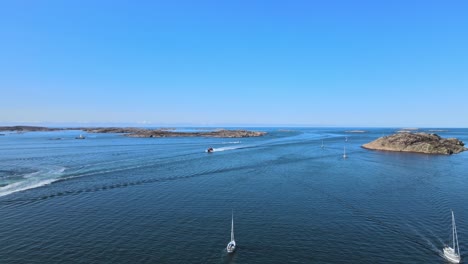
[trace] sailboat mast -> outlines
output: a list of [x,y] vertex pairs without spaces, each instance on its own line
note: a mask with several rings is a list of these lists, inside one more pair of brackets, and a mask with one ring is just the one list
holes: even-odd
[[458,237],[456,229],[456,225],[454,215],[452,210],[453,227],[454,239],[454,251],[455,249],[455,240],[456,242],[458,256],[460,256],[458,241]]
[[235,240],[234,239],[234,230],[233,217],[233,213],[232,215],[232,219],[231,234],[231,241]]
[[453,246],[454,251],[455,249],[455,228],[454,215],[452,210],[452,230]]

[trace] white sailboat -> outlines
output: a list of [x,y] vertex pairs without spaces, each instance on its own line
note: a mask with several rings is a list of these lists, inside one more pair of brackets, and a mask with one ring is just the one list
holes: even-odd
[[459,248],[458,239],[456,228],[455,220],[453,210],[452,212],[452,231],[453,247],[450,247],[447,245],[443,248],[444,256],[446,259],[453,263],[460,263],[461,260]]
[[347,158],[346,151],[346,149],[344,145],[344,149],[343,158],[346,159]]
[[323,139],[322,141],[321,148],[323,149],[324,148]]
[[234,226],[233,219],[233,215],[232,213],[232,218],[231,235],[231,240],[228,244],[226,248],[228,253],[233,253],[235,251],[236,247],[236,243],[234,237]]

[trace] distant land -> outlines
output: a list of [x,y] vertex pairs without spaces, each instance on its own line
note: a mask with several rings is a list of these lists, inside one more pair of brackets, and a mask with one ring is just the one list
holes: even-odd
[[431,154],[446,154],[444,155],[456,154],[468,150],[468,149],[464,147],[464,143],[456,138],[451,138],[445,139],[436,134],[418,133],[411,133],[408,132],[404,133],[399,133],[388,136],[381,137],[374,141],[363,145],[362,147],[367,149],[388,151],[409,152]]
[[349,130],[345,131],[345,133],[365,133],[368,131],[362,130]]
[[231,138],[256,137],[265,135],[266,132],[251,131],[245,130],[235,130],[217,129],[213,131],[187,132],[179,132],[175,131],[175,128],[165,128],[153,129],[130,127],[120,128],[122,127],[85,127],[63,128],[54,128],[34,126],[0,126],[0,131],[13,131],[22,133],[25,132],[39,132],[52,131],[75,130],[81,130],[90,133],[121,133],[128,137],[140,137],[144,138],[163,137],[208,137]]
[[21,132],[48,131],[52,131],[65,130],[67,129],[61,128],[54,128],[35,126],[0,126],[0,131],[12,131]]

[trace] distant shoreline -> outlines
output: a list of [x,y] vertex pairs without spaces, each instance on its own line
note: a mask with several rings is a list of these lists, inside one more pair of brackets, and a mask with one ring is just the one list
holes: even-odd
[[167,137],[208,137],[231,138],[256,137],[262,136],[266,134],[265,132],[242,130],[237,130],[217,129],[213,131],[187,132],[179,132],[175,131],[175,128],[163,128],[153,129],[130,127],[85,127],[63,128],[55,128],[35,126],[0,126],[0,131],[13,131],[18,133],[31,132],[65,131],[68,130],[81,130],[90,133],[114,133],[123,134],[128,137],[152,138]]

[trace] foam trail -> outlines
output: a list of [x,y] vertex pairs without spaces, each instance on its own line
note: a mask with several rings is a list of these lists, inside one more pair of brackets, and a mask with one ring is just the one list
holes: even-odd
[[[226,147],[217,148],[213,148],[213,152],[218,152],[237,149],[246,148],[258,147],[267,146],[278,146],[284,144],[299,143],[303,144],[304,140],[316,140],[323,137],[322,135],[312,135],[307,133],[303,133],[298,135],[290,137],[278,138],[269,140],[253,145],[248,144],[246,145],[241,145]],[[221,144],[240,144],[242,141],[234,141],[232,142],[224,142]],[[327,135],[327,138],[340,137],[336,135]],[[204,151],[207,152],[207,150]]]
[[[426,242],[427,246],[434,252],[442,256],[443,254],[442,250],[439,249],[429,238],[424,235],[417,229],[415,227],[408,224],[406,225],[411,228],[413,232],[415,232],[422,240]],[[444,243],[438,237],[434,237],[441,242],[442,246]],[[432,232],[429,233],[433,234]]]
[[238,146],[234,147],[227,147],[217,148],[213,148],[213,152],[219,152],[223,151],[232,150],[243,148],[241,146]]
[[21,191],[36,188],[50,184],[60,179],[60,177],[65,169],[64,167],[59,167],[57,168],[50,168],[36,172],[24,175],[23,180],[0,187],[0,197],[4,196]]
[[230,142],[222,142],[222,144],[239,144],[242,142],[240,141],[234,141]]

